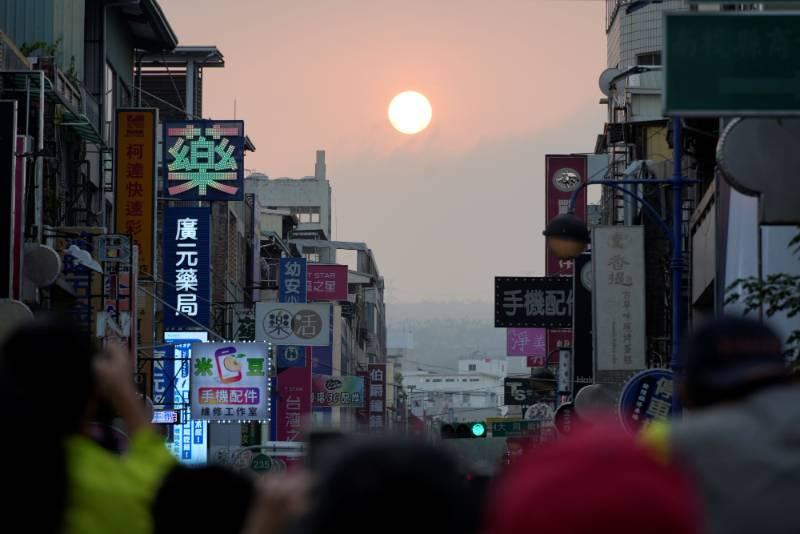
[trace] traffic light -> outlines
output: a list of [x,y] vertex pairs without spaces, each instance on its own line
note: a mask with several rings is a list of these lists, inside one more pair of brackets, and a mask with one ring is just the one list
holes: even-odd
[[447,423],[441,425],[441,439],[463,439],[482,438],[486,437],[487,430],[485,422],[479,421],[471,422]]

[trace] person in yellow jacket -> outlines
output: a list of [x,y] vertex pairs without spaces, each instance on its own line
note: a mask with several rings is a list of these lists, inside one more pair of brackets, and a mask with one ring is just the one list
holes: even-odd
[[[7,531],[70,534],[144,534],[152,531],[151,503],[161,482],[176,462],[152,427],[133,383],[133,368],[130,356],[124,348],[116,345],[98,353],[89,334],[64,317],[42,316],[22,326],[8,336],[0,348],[0,407],[13,408],[3,424],[22,440],[0,439],[0,459],[4,480],[10,483],[0,502],[2,516],[19,522],[20,529]],[[90,438],[92,420],[103,405],[110,405],[122,419],[129,434],[128,450],[122,455],[106,449]]]

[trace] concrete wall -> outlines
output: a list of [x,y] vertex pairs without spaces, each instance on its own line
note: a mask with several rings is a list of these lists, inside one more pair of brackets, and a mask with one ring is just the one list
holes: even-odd
[[320,207],[320,224],[302,224],[298,226],[298,230],[322,228],[330,239],[331,235],[331,190],[330,183],[325,179],[310,178],[296,179],[285,178],[277,179],[270,179],[262,175],[257,178],[256,188],[259,204],[263,207],[287,208],[294,207]]

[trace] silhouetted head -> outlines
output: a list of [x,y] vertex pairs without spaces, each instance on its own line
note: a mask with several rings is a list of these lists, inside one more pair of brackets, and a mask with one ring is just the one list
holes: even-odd
[[[250,479],[221,466],[210,465],[199,467],[176,466],[165,478],[156,495],[153,506],[154,534],[174,534],[180,532],[207,532],[217,534],[238,534],[242,531],[255,495],[254,485]],[[212,508],[204,509],[199,503],[207,503]]]
[[787,382],[791,376],[786,364],[781,340],[775,332],[763,323],[747,318],[730,316],[711,320],[694,331],[688,340],[684,356],[684,373],[681,379],[680,387],[684,402],[689,407],[702,407],[737,399],[774,384]]
[[20,326],[6,338],[0,349],[0,387],[4,401],[12,402],[16,399],[19,406],[23,406],[27,416],[39,420],[46,420],[50,432],[56,431],[63,435],[80,431],[96,389],[94,362],[97,348],[90,334],[80,328],[68,317],[52,314],[44,314]]
[[470,499],[465,479],[459,472],[454,461],[442,451],[428,444],[396,438],[375,440],[351,444],[335,459],[321,470],[319,485],[304,532],[316,534],[339,532],[354,534],[379,532],[386,533],[403,533],[416,531],[469,533],[477,531],[478,511],[466,506]]

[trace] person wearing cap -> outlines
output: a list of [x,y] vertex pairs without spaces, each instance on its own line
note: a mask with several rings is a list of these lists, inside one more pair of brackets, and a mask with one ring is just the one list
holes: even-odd
[[668,425],[650,425],[642,439],[671,462],[682,464],[696,481],[703,503],[706,532],[731,534],[757,532],[783,533],[800,532],[800,516],[794,513],[793,506],[800,488],[800,391],[786,365],[780,338],[772,329],[757,321],[739,317],[725,317],[713,320],[696,330],[690,338],[684,357],[684,372],[678,382],[678,390],[686,409],[683,418]]
[[698,497],[691,481],[679,467],[658,461],[651,452],[639,444],[613,421],[602,420],[591,426],[580,426],[573,434],[537,449],[535,454],[528,454],[501,475],[490,492],[486,516],[485,534],[530,533],[591,534],[605,533],[628,534],[693,534],[702,532]]

